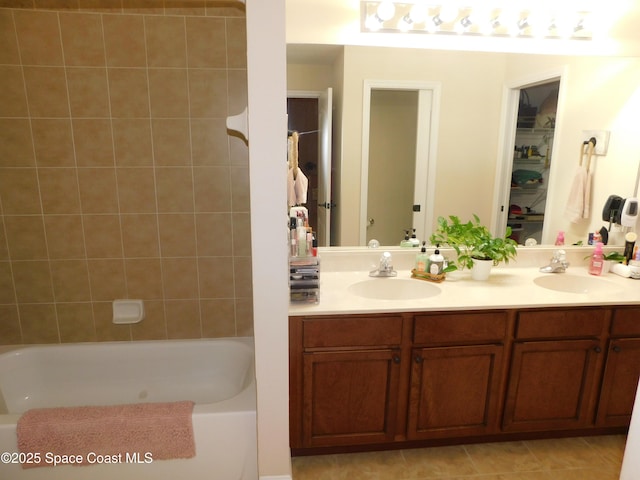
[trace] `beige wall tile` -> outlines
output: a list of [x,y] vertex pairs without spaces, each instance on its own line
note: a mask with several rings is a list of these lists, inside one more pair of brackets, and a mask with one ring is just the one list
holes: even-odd
[[21,57],[23,64],[28,65],[62,65],[62,50],[58,20],[57,12],[30,11],[14,10],[14,15],[17,34]]
[[70,13],[59,13],[64,59],[66,65],[83,66],[105,66],[105,54],[103,37],[101,16],[93,13],[81,13],[74,12]]
[[78,170],[78,177],[80,196],[83,213],[118,213],[118,203],[115,168],[82,168]]
[[11,270],[11,264],[7,261],[0,261],[0,304],[6,304],[15,303],[15,290],[13,284],[13,278]]
[[123,261],[116,259],[109,259],[105,260],[99,259],[90,259],[88,262],[89,276],[92,298],[93,301],[112,301],[115,299],[126,298],[126,283],[124,271]]
[[105,167],[114,166],[114,159],[113,138],[110,119],[73,119],[72,124],[77,165],[83,167]]
[[[80,200],[78,187],[77,170],[70,168],[39,168],[38,173],[43,212],[46,214],[80,214]],[[64,195],[60,194],[64,191]]]
[[122,236],[119,215],[83,215],[83,222],[84,234],[86,245],[86,253],[88,258],[122,258],[123,254],[122,241]]
[[233,256],[234,268],[235,295],[238,297],[252,297],[252,272],[251,257],[243,257]]
[[59,343],[59,337],[55,305],[49,302],[48,304],[24,304],[19,306],[19,312],[24,344],[55,343]]
[[204,119],[192,118],[191,123],[192,155],[192,160],[194,165],[202,166],[225,165],[229,164],[229,142],[224,119]]
[[125,264],[128,293],[128,298],[137,298],[145,300],[158,299],[163,299],[163,294],[162,275],[161,262],[159,258],[137,258],[135,259],[126,259]]
[[35,166],[35,158],[30,123],[28,119],[14,118],[0,119],[0,156],[3,160],[3,166],[10,167],[18,167]]
[[23,343],[21,331],[17,305],[0,305],[0,344],[7,345],[19,344]]
[[2,202],[3,212],[8,215],[21,214],[38,214],[42,212],[38,191],[38,183],[37,172],[35,168],[0,168],[0,199]]
[[166,300],[165,305],[168,339],[178,339],[201,338],[202,332],[200,321],[199,302],[196,300]]
[[75,117],[110,118],[110,109],[108,91],[107,72],[105,68],[96,68],[71,67],[66,69],[71,115]]
[[[212,67],[217,68],[226,68],[227,56],[225,32],[226,32],[225,20],[221,18],[214,19],[210,18],[200,18],[188,17],[186,20],[186,30],[188,53],[188,66],[191,68]],[[246,57],[246,48],[244,54]]]
[[109,300],[108,302],[93,302],[92,306],[93,310],[97,341],[127,341],[131,340],[131,329],[129,325],[119,325],[113,324],[112,319],[113,313],[112,304]]
[[234,135],[229,135],[229,151],[231,164],[239,166],[249,166],[249,159],[248,146],[244,139],[238,137]]
[[139,323],[130,326],[133,340],[158,340],[167,339],[166,325],[163,301],[145,301],[145,318]]
[[107,66],[113,67],[146,67],[146,57],[144,31],[144,22],[142,16],[128,15],[106,15],[102,17],[103,23]]
[[58,303],[56,307],[60,337],[60,341],[64,343],[93,342],[97,340],[93,316],[92,307],[90,303]]
[[189,70],[189,95],[191,116],[196,118],[205,117],[212,117],[225,118],[229,115],[227,98],[228,92],[227,74],[225,70],[205,68]]
[[47,247],[42,215],[34,216],[9,216],[5,217],[5,225],[9,255],[12,260],[26,260],[47,259]]
[[22,70],[19,66],[7,65],[0,65],[0,116],[5,117],[27,117],[28,113],[25,86],[22,74]]
[[121,216],[122,232],[124,251],[125,258],[140,257],[159,257],[158,226],[156,214],[127,214]]
[[69,117],[69,103],[68,99],[65,72],[63,67],[29,66],[24,66],[23,68],[30,116],[40,118]]
[[226,18],[227,32],[227,52],[229,60],[228,68],[246,68],[246,23],[244,18]]
[[32,127],[35,152],[37,165],[40,167],[66,167],[75,166],[74,150],[73,148],[71,123],[69,119],[32,119],[31,123]]
[[199,285],[201,298],[233,298],[236,294],[234,287],[234,274],[233,261],[232,257],[200,257],[198,261]]
[[247,77],[246,70],[240,69],[238,70],[228,70],[228,82],[229,86],[228,97],[229,112],[242,112],[247,105]]
[[253,302],[252,298],[242,298],[238,297],[235,299],[236,319],[236,336],[254,336],[253,323]]
[[251,256],[251,234],[250,213],[233,213],[233,252],[234,256],[249,257]]
[[235,314],[234,299],[219,299],[215,300],[205,299],[200,301],[202,331],[203,337],[215,338],[218,337],[228,337],[236,335]]
[[231,182],[232,208],[233,212],[250,212],[249,180],[249,171],[248,167],[233,167],[230,170]]
[[156,212],[156,197],[154,173],[154,169],[150,167],[138,168],[133,167],[129,168],[119,168],[116,170],[120,213],[152,213]]
[[153,162],[151,133],[151,128],[149,119],[120,119],[114,118],[112,121],[114,136],[114,144],[116,163],[119,166],[152,166]]
[[55,302],[83,302],[91,300],[89,285],[87,262],[84,260],[53,260],[50,263]]
[[148,72],[149,78],[149,91],[151,116],[154,118],[184,118],[189,116],[189,107],[187,69],[169,68],[149,68]]
[[232,225],[231,214],[227,213],[199,213],[194,217],[196,218],[197,252],[198,256],[231,256],[233,252],[233,229]]
[[187,167],[162,167],[156,169],[157,208],[159,213],[182,212],[193,212],[194,208],[192,170]]
[[49,262],[47,261],[13,261],[11,265],[14,279],[14,284],[16,291],[17,299],[19,303],[41,303],[54,302],[53,293]]
[[48,253],[50,259],[78,259],[86,257],[84,237],[82,223],[82,219],[80,215],[44,215],[45,230],[47,238]]
[[194,184],[195,206],[197,212],[227,212],[231,211],[231,195],[230,172],[228,167],[194,167]]
[[0,224],[0,260],[9,260],[8,250],[7,245],[6,236],[4,226]]
[[196,258],[162,258],[162,273],[165,299],[198,299],[198,280],[197,263]]
[[158,214],[160,250],[162,257],[194,257],[196,254],[196,238],[195,219],[193,214]]
[[78,6],[79,9],[85,11],[99,12],[112,13],[118,13],[122,12],[122,0],[77,0]]
[[12,10],[0,10],[0,64],[19,64],[20,62],[18,47],[16,37],[16,32],[13,19]]
[[109,90],[112,116],[116,118],[137,118],[149,116],[149,91],[147,81],[147,73],[145,69],[139,68],[108,68]]
[[145,16],[145,27],[148,67],[186,67],[186,57],[185,24],[184,17],[164,16]]
[[190,130],[189,119],[153,119],[152,124],[153,152],[155,164],[159,166],[184,166],[191,165]]

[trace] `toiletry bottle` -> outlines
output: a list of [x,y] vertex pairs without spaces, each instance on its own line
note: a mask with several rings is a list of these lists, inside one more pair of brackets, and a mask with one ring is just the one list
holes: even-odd
[[437,247],[435,251],[429,258],[429,272],[433,275],[437,275],[442,274],[444,267],[444,258]]
[[296,230],[297,232],[297,236],[298,256],[302,257],[307,256],[307,231],[304,225],[304,221],[302,217],[298,217],[297,222],[297,226]]
[[429,256],[426,253],[426,242],[423,241],[420,253],[416,257],[415,270],[418,272],[426,272],[429,260]]
[[420,246],[420,242],[417,238],[415,229],[413,229],[413,232],[410,239],[411,245],[413,247],[418,247]]
[[601,275],[603,267],[604,261],[602,248],[604,244],[601,242],[597,242],[593,254],[591,258],[589,269],[589,273],[593,275]]
[[557,235],[557,237],[555,243],[556,246],[563,246],[565,242],[564,231],[559,231]]
[[633,279],[640,279],[640,250],[636,249],[634,259],[630,260],[628,265],[629,269],[629,277]]
[[400,246],[401,247],[411,247],[413,246],[410,240],[409,234],[409,230],[405,230],[405,236],[403,240],[401,241]]

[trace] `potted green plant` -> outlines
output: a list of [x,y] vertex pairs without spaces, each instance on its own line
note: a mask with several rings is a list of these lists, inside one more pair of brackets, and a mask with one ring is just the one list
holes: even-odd
[[[457,216],[439,217],[437,230],[431,235],[430,240],[431,244],[448,245],[456,251],[457,259],[449,264],[446,271],[461,270],[467,268],[472,269],[472,278],[477,279],[487,279],[491,266],[514,259],[517,255],[517,243],[509,238],[511,234],[511,228],[507,227],[504,237],[494,237],[486,226],[481,224],[478,216],[474,214],[473,219],[463,223]],[[483,263],[487,272],[481,273],[477,271]]]

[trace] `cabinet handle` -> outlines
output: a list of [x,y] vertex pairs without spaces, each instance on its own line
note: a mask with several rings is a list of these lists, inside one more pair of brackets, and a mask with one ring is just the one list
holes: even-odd
[[419,364],[423,362],[423,358],[421,356],[417,355],[415,357],[415,362]]
[[399,364],[401,361],[401,359],[399,355],[393,355],[392,359],[394,363]]
[[617,353],[621,352],[622,349],[618,346],[614,346],[613,349],[613,351]]
[[601,353],[601,348],[599,346],[595,346],[593,350],[597,353]]

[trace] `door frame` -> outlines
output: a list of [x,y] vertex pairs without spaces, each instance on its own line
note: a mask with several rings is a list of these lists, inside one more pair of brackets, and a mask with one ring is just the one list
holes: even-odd
[[[413,226],[416,230],[417,238],[426,239],[427,233],[433,227],[434,217],[435,183],[439,113],[440,112],[441,82],[417,81],[385,80],[364,79],[363,88],[362,147],[360,193],[360,212],[359,245],[366,245],[367,211],[369,160],[370,107],[372,90],[406,90],[419,92],[418,105],[418,121],[416,141],[416,175],[414,186],[414,204],[422,205],[421,211],[413,213]],[[430,109],[425,100],[427,91],[430,95]]]
[[[513,169],[513,152],[515,141],[520,94],[521,89],[556,81],[560,82],[559,87],[552,155],[550,162],[549,179],[555,178],[554,172],[558,169],[556,153],[560,148],[562,120],[566,95],[568,66],[565,65],[548,70],[532,73],[507,82],[503,88],[503,96],[501,116],[501,123],[499,132],[498,155],[493,203],[494,207],[490,228],[495,236],[503,236],[508,222],[511,177]],[[559,192],[555,192],[549,185],[547,189],[546,203],[548,208],[554,206]],[[550,243],[548,238],[549,223],[546,218],[543,224],[541,244]]]

